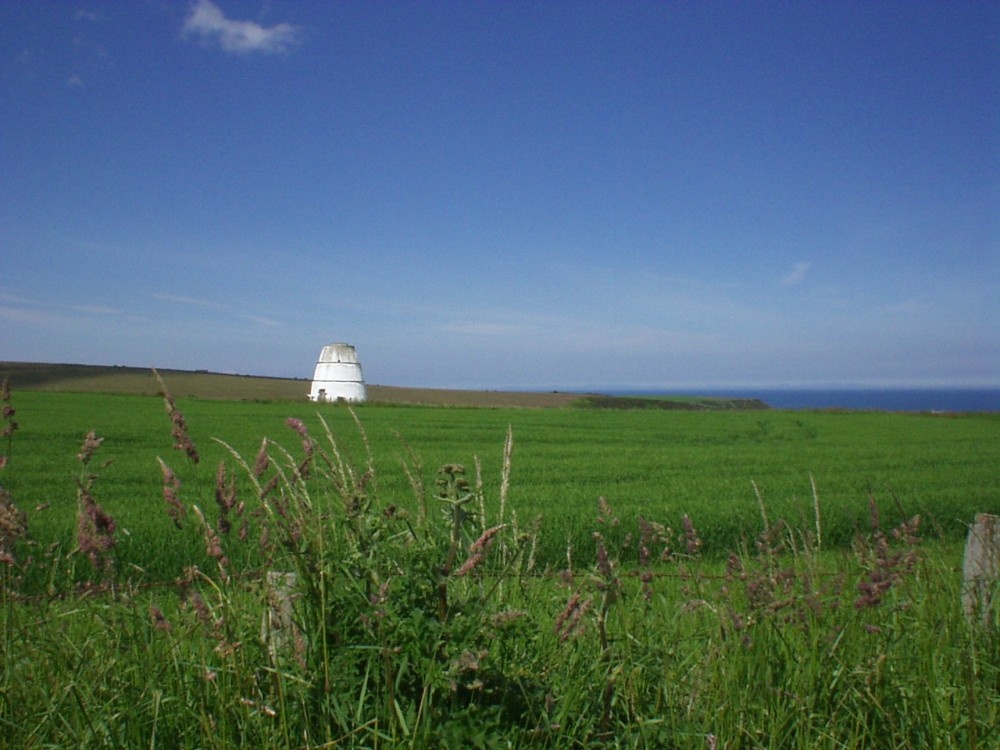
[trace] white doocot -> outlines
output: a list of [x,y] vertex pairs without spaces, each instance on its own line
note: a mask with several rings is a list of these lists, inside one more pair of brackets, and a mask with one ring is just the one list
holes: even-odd
[[341,401],[357,403],[366,401],[366,388],[360,363],[354,345],[337,343],[324,346],[321,352],[315,368],[309,399],[315,402],[332,402]]

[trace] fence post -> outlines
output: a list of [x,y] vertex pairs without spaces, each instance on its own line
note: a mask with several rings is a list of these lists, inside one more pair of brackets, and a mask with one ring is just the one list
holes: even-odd
[[977,619],[984,628],[992,628],[994,619],[994,597],[998,579],[1000,575],[1000,516],[982,513],[976,515],[974,524],[970,526],[965,551],[963,566],[963,588],[962,593],[964,610],[969,623],[974,625]]
[[294,589],[298,576],[293,572],[268,571],[266,575],[266,598],[267,608],[263,614],[261,628],[261,640],[267,647],[272,660],[275,664],[281,657],[292,653],[295,647],[295,626],[293,620],[293,609]]

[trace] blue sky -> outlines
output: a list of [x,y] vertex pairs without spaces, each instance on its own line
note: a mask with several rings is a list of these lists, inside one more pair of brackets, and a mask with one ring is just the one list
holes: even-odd
[[236,0],[93,2],[0,2],[0,360],[159,366],[307,378],[324,343],[354,343],[370,383],[463,388],[998,385],[1000,380],[1000,9],[996,3],[844,2],[269,2]]

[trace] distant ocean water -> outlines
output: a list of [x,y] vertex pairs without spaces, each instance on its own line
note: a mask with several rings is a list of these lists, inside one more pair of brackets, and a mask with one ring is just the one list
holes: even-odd
[[685,390],[656,390],[622,389],[598,391],[612,395],[697,396],[741,398],[757,398],[776,409],[827,409],[872,410],[899,412],[995,412],[1000,411],[1000,388],[851,389],[776,389],[735,388],[731,389]]

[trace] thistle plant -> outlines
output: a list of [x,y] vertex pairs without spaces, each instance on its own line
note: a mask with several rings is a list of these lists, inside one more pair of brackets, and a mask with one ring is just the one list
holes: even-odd
[[468,511],[468,507],[475,496],[465,475],[465,467],[459,464],[448,464],[439,469],[437,483],[439,488],[438,498],[444,505],[444,512],[450,531],[449,545],[444,563],[441,567],[438,589],[438,618],[442,623],[447,619],[449,610],[448,597],[448,584],[447,579],[453,572],[464,529],[471,517]]

